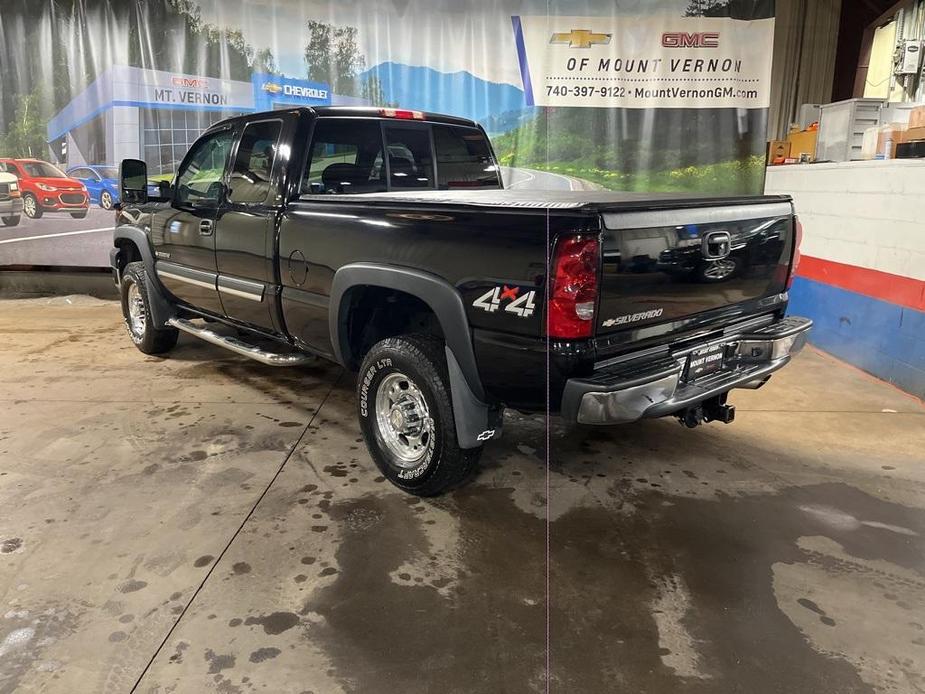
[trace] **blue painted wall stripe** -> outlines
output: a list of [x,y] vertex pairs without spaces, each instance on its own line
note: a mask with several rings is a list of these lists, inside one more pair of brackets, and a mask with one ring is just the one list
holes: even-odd
[[796,277],[790,295],[789,313],[809,317],[815,322],[809,340],[822,349],[920,398],[925,399],[925,312],[896,305],[802,277]]

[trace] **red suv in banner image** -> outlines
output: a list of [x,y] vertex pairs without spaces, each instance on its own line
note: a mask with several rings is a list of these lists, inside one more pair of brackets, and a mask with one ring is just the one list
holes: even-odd
[[0,171],[5,171],[18,177],[23,201],[23,210],[27,217],[38,220],[45,212],[69,212],[73,218],[86,218],[89,208],[89,197],[85,186],[79,181],[69,177],[54,165],[44,161],[33,159],[18,159],[0,158]]

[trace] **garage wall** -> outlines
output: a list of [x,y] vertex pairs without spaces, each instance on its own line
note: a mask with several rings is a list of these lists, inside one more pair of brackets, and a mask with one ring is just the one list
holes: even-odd
[[770,167],[765,187],[768,193],[791,193],[804,226],[803,259],[791,292],[791,313],[808,316],[816,322],[810,340],[819,347],[919,397],[925,399],[925,213],[921,191],[925,190],[925,162],[895,160],[802,166]]

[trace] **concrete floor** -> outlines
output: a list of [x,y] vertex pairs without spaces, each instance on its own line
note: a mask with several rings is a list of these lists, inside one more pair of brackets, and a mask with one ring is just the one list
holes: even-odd
[[922,692],[925,688],[925,412],[920,403],[820,353],[808,351],[762,391],[735,393],[739,421],[687,431],[670,419],[607,430],[551,431],[548,498],[543,419],[510,415],[504,439],[487,449],[476,483],[444,498],[424,501],[401,494],[382,481],[365,452],[355,420],[352,378],[332,366],[276,371],[184,337],[168,360],[143,356],[130,345],[114,302],[75,297],[0,303],[0,692],[159,692],[543,692],[548,645],[551,692]]

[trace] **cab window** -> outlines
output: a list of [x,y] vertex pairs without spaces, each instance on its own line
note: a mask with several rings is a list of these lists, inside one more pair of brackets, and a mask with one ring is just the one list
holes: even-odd
[[429,127],[420,127],[386,126],[385,130],[390,189],[433,188],[433,161]]
[[487,139],[481,131],[475,128],[445,125],[433,125],[433,131],[438,177],[438,188],[444,190],[466,188],[488,188],[495,189],[502,188],[498,167],[493,159]]
[[216,206],[221,198],[222,182],[233,138],[233,131],[229,129],[211,134],[201,139],[194,145],[177,174],[175,202],[180,205],[201,206]]
[[315,125],[308,164],[301,186],[301,194],[342,194],[380,192],[387,190],[384,170],[382,166],[382,140],[379,122],[375,120],[336,118],[319,118]]
[[243,131],[230,177],[229,201],[236,203],[262,203],[267,200],[271,189],[271,175],[283,122],[278,120],[249,123]]

